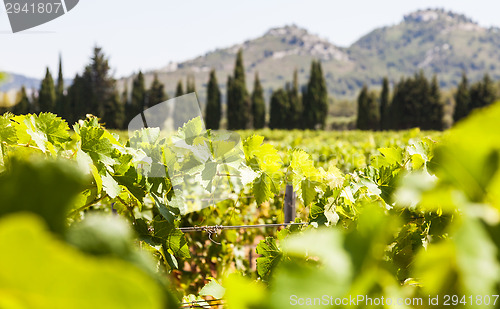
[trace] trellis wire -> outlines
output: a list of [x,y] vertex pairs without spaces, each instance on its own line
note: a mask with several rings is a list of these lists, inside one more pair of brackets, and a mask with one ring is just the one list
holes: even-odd
[[218,225],[212,226],[203,226],[185,227],[177,228],[183,232],[189,232],[204,231],[210,233],[215,233],[221,230],[247,229],[257,228],[274,227],[278,227],[294,225],[308,225],[308,222],[303,222],[299,223],[290,223],[268,224],[245,225],[227,226]]
[[207,232],[210,240],[211,241],[216,244],[220,245],[222,244],[212,239],[212,234],[218,234],[222,230],[246,229],[257,228],[274,227],[278,227],[296,225],[308,225],[308,222],[301,223],[292,223],[270,224],[244,225],[230,226],[214,225],[216,226],[199,226],[189,227],[177,228],[183,232],[190,232],[203,231]]
[[275,224],[264,224],[248,225],[226,226],[219,225],[211,226],[203,226],[185,227],[177,228],[183,232],[190,232],[203,231],[207,232],[210,240],[211,241],[216,244],[220,245],[222,244],[212,239],[212,234],[218,234],[222,230],[247,229],[258,228],[275,227],[279,227],[295,225],[307,225],[310,223],[296,223],[290,222],[295,219],[295,199],[296,197],[292,185],[288,184],[286,187],[285,196],[284,208],[285,218],[285,223]]
[[203,307],[205,307],[206,305],[202,303],[206,303],[209,305],[208,306],[213,307],[220,306],[224,304],[224,300],[222,299],[214,299],[212,300],[202,300],[198,301],[184,302],[180,304],[180,308],[192,308],[196,306]]
[[[177,229],[183,232],[196,232],[200,231],[207,232],[210,240],[214,243],[219,245],[222,244],[212,239],[212,234],[217,234],[223,230],[249,229],[258,228],[269,228],[292,226],[302,226],[309,225],[309,222],[289,222],[295,218],[295,195],[293,192],[293,188],[291,185],[287,185],[285,197],[285,203],[284,207],[285,213],[285,221],[290,221],[285,223],[267,224],[245,225],[225,226],[221,225],[209,226],[204,226],[182,227]],[[205,300],[180,303],[180,308],[206,307],[207,305],[210,307],[217,307],[224,304],[224,299],[214,299],[212,300]]]

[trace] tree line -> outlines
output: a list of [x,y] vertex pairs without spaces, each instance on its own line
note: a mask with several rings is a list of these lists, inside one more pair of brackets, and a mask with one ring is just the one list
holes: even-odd
[[[6,110],[16,114],[21,114],[45,112],[55,113],[72,123],[86,117],[87,114],[92,114],[97,116],[111,128],[122,128],[125,124],[127,113],[132,113],[134,106],[130,104],[125,105],[116,87],[116,81],[112,76],[108,61],[101,48],[95,47],[93,53],[91,62],[86,66],[81,74],[76,74],[71,85],[66,87],[62,72],[62,61],[60,56],[57,82],[55,82],[48,67],[39,89],[28,96],[24,85],[20,90],[16,104]],[[138,101],[133,103],[140,104]]]
[[[370,91],[365,84],[357,97],[358,112],[356,122],[356,127],[361,130],[400,130],[418,127],[424,130],[441,130],[445,129],[444,116],[445,103],[442,98],[438,80],[436,75],[429,81],[422,70],[411,77],[402,79],[394,85],[391,97],[388,78],[382,79],[382,88],[380,92]],[[456,122],[465,117],[475,109],[492,104],[497,98],[497,91],[489,75],[485,74],[483,79],[469,86],[465,72],[463,73],[461,81],[454,95],[455,105],[452,118]]]
[[[124,129],[131,119],[149,107],[169,99],[165,89],[165,85],[160,82],[156,73],[150,87],[146,88],[144,75],[141,71],[133,78],[131,92],[126,84],[122,93],[118,92],[108,61],[101,48],[95,46],[90,62],[83,71],[75,76],[71,85],[66,88],[62,72],[62,62],[59,58],[59,71],[55,82],[48,67],[38,90],[29,95],[23,86],[17,96],[15,105],[9,108],[0,108],[0,113],[7,111],[17,114],[54,112],[72,124],[90,113],[100,118],[108,128]],[[264,96],[264,90],[260,82],[259,75],[255,73],[252,92],[247,91],[245,70],[243,62],[243,53],[240,49],[237,54],[233,73],[227,77],[226,108],[226,128],[230,130],[252,129],[261,129],[267,126],[272,129],[325,129],[328,110],[328,95],[326,82],[320,61],[312,60],[308,82],[304,85],[299,85],[297,69],[293,74],[292,80],[280,88],[271,92],[268,116]],[[418,127],[424,130],[441,130],[445,128],[444,119],[444,104],[436,75],[430,81],[421,70],[412,77],[403,78],[394,85],[391,93],[388,78],[383,78],[381,92],[370,91],[365,84],[357,97],[357,112],[356,127],[362,130],[397,130]],[[454,122],[466,117],[473,109],[492,104],[497,98],[496,90],[490,77],[486,74],[482,80],[470,85],[465,72],[454,96],[456,102],[453,115]],[[217,80],[216,72],[213,68],[209,75],[204,117],[208,129],[220,129],[223,118],[223,96]],[[175,90],[175,97],[196,91],[194,77],[188,76],[185,88],[181,79],[177,84]],[[173,113],[183,113],[181,105]]]
[[[62,71],[62,60],[59,58],[59,70],[56,83],[48,67],[39,89],[28,96],[26,89],[22,87],[16,99],[16,104],[9,108],[4,108],[0,112],[10,111],[15,114],[21,114],[45,112],[54,112],[65,119],[71,124],[91,114],[100,118],[108,128],[124,129],[130,120],[147,108],[170,99],[163,85],[156,74],[150,88],[146,90],[144,74],[140,71],[133,79],[131,92],[126,86],[121,94],[117,92],[116,81],[112,76],[109,63],[101,48],[95,47],[90,61],[81,74],[76,74],[70,87],[65,87]],[[319,61],[313,61],[311,67],[311,76],[308,84],[303,87],[300,95],[297,73],[295,70],[293,83],[287,83],[285,89],[281,88],[273,92],[268,127],[279,129],[307,129],[324,128],[327,114],[327,91],[326,84]],[[251,129],[260,129],[266,127],[266,106],[264,98],[264,90],[256,72],[252,94],[247,90],[245,71],[243,63],[243,52],[238,50],[233,74],[227,77],[227,111],[227,130]],[[210,129],[220,129],[223,112],[222,95],[216,76],[216,70],[211,70],[207,88],[207,98],[204,114],[206,126]],[[181,80],[176,84],[175,97],[196,91],[194,77],[188,77],[185,89]],[[182,106],[178,106],[174,112],[174,119],[177,112],[182,114]]]

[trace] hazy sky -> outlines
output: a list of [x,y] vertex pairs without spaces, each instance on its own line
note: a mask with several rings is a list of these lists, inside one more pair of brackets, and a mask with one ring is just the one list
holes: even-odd
[[500,26],[500,0],[420,0],[416,1],[398,0],[304,0],[237,0],[184,0],[180,1],[160,0],[81,0],[77,7],[65,15],[44,25],[12,35],[5,8],[0,5],[0,70],[41,78],[47,65],[54,73],[57,69],[58,54],[62,53],[65,78],[71,78],[88,63],[92,47],[98,43],[110,57],[110,63],[117,77],[130,74],[140,69],[145,70],[163,67],[171,61],[177,62],[189,59],[220,47],[225,47],[262,35],[270,28],[294,23],[340,46],[348,46],[376,27],[399,23],[404,15],[418,9],[431,8],[442,8],[465,14],[483,26]]

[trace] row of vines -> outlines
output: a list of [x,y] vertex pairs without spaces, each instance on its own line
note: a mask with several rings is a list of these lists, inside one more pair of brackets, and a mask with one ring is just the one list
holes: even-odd
[[[0,117],[0,308],[178,308],[185,305],[209,308],[215,303],[232,308],[280,308],[301,306],[351,308],[439,308],[447,305],[466,308],[500,308],[500,226],[500,104],[476,113],[444,134],[418,131],[365,133],[357,132],[336,133],[303,131],[216,132],[204,130],[200,119],[194,118],[171,136],[165,136],[156,128],[139,129],[125,138],[108,130],[92,115],[70,128],[65,121],[51,113],[17,116],[6,114]],[[297,198],[297,223],[308,223],[278,229],[274,227],[224,230],[214,235],[202,232],[183,233],[179,227],[249,225],[282,223],[285,185],[293,185]]]

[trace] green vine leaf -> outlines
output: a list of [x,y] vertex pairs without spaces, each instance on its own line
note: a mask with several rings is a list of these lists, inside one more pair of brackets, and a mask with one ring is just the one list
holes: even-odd
[[256,249],[257,254],[263,255],[257,259],[257,270],[260,277],[265,280],[269,280],[270,276],[272,272],[277,266],[281,261],[283,257],[283,253],[278,247],[274,238],[270,237],[266,237],[266,239],[262,240],[258,245]]

